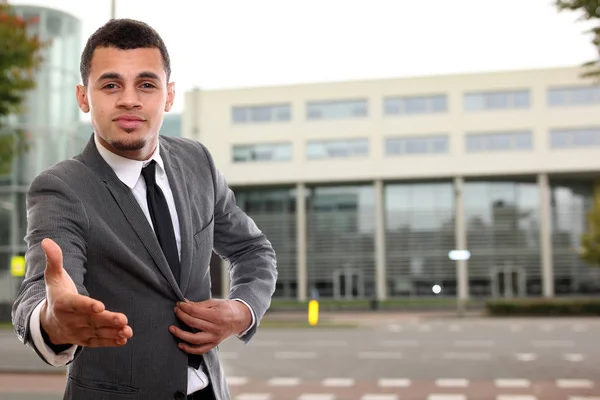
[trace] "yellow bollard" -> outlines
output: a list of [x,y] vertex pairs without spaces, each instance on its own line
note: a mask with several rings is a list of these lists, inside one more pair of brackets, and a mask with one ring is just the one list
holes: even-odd
[[319,306],[319,304],[317,300],[310,300],[308,306],[308,321],[311,326],[315,326],[318,322]]

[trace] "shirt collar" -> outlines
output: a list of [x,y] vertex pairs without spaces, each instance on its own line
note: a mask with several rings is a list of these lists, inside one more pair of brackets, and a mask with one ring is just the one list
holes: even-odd
[[106,162],[113,170],[119,179],[131,189],[135,186],[141,174],[142,168],[151,162],[150,161],[155,160],[158,166],[164,171],[164,165],[159,150],[160,146],[158,140],[155,151],[149,159],[144,161],[140,161],[126,158],[118,155],[105,148],[98,140],[96,134],[94,134],[94,140],[99,153]]

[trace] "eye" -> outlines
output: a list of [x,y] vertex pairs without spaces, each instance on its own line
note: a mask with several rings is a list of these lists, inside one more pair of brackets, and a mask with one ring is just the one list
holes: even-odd
[[155,88],[156,86],[151,83],[143,83],[141,86],[142,88],[147,89]]
[[117,87],[117,85],[113,83],[110,83],[105,85],[104,84],[103,89],[110,89],[108,90],[116,89]]

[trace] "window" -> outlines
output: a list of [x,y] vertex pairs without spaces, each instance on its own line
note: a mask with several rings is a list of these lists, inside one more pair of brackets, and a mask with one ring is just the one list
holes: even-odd
[[449,139],[448,135],[429,135],[427,136],[414,136],[385,138],[385,151],[386,155],[400,155],[444,153],[449,153]]
[[236,106],[232,108],[232,122],[236,124],[259,123],[281,122],[290,121],[291,117],[291,105],[262,105],[260,106]]
[[447,112],[447,95],[434,95],[432,96],[422,96],[400,97],[390,97],[384,99],[384,115],[412,115],[438,113],[443,113]]
[[557,87],[548,89],[547,98],[548,106],[553,107],[570,106],[587,105],[600,104],[600,86],[582,86],[578,87]]
[[307,158],[312,159],[338,158],[353,157],[361,157],[368,156],[369,152],[369,144],[368,139],[351,139],[347,140],[317,141],[307,142]]
[[588,127],[590,128],[558,129],[551,130],[549,134],[550,138],[550,148],[570,148],[593,147],[600,147],[600,127]]
[[233,163],[248,162],[280,161],[289,161],[292,157],[292,145],[285,143],[272,144],[266,143],[267,144],[237,145],[233,146]]
[[466,152],[472,152],[497,151],[523,150],[532,149],[533,143],[532,133],[529,131],[513,131],[511,132],[500,132],[478,133],[470,133],[466,135]]
[[367,101],[363,99],[359,99],[357,100],[337,100],[333,101],[311,102],[307,103],[306,110],[308,120],[344,119],[347,118],[359,118],[366,117],[368,113],[368,108]]
[[496,110],[507,109],[522,109],[529,108],[530,104],[530,94],[528,90],[523,90],[521,91],[507,91],[485,92],[477,92],[467,93],[464,95],[465,109],[469,111]]

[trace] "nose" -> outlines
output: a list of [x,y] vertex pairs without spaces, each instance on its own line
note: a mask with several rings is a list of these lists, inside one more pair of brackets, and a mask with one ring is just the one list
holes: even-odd
[[138,91],[133,87],[125,87],[120,93],[117,104],[117,107],[127,109],[140,108],[142,105]]

